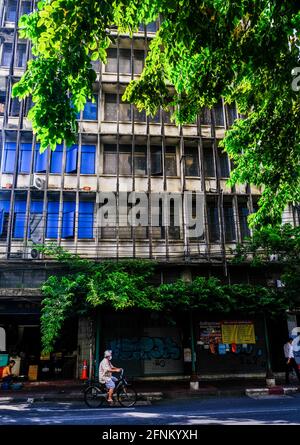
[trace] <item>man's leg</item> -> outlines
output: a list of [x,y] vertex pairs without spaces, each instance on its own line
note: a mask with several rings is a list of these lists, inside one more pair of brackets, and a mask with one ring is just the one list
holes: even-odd
[[289,365],[286,361],[285,370],[285,383],[288,384],[290,383],[289,377],[290,369],[290,363]]
[[115,384],[113,380],[111,378],[107,383],[106,381],[106,386],[108,390],[108,394],[107,401],[109,402],[113,402],[113,399],[112,398],[115,386]]

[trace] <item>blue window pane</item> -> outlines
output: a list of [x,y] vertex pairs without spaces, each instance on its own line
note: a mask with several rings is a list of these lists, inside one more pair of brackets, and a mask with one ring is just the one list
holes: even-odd
[[29,14],[31,9],[31,5],[30,3],[32,2],[28,1],[23,1],[21,5],[21,11],[20,15]]
[[30,143],[22,143],[20,144],[19,161],[19,172],[26,173],[30,173],[30,165],[32,148],[32,144]]
[[81,149],[81,167],[80,169],[82,174],[94,174],[95,172],[95,162],[96,150],[96,146],[92,145],[83,145]]
[[6,20],[12,22],[14,22],[16,19],[17,5],[17,1],[15,0],[12,0],[8,1],[6,16]]
[[78,145],[73,145],[67,149],[66,158],[66,173],[71,173],[76,172],[77,168],[77,161]]
[[14,142],[9,142],[5,143],[4,153],[3,168],[3,172],[6,173],[13,173],[14,171],[15,165],[16,147],[16,143]]
[[4,209],[0,209],[0,235],[4,234],[3,233],[4,225]]
[[11,43],[7,43],[3,45],[3,49],[2,56],[1,65],[4,66],[10,66],[11,61],[12,57],[12,45]]
[[73,238],[74,236],[75,220],[75,202],[64,202],[63,207],[62,231],[62,237],[65,238]]
[[16,201],[15,203],[15,207],[14,212],[15,210],[14,220],[13,237],[16,238],[23,238],[24,234],[25,219],[26,211],[26,201]]
[[47,150],[46,150],[42,153],[40,153],[40,144],[36,144],[35,151],[35,172],[46,172],[47,168]]
[[54,238],[56,239],[58,235],[58,229],[59,209],[59,202],[57,201],[50,201],[49,203],[48,201],[47,214],[47,224],[46,237],[49,238]]
[[43,213],[43,201],[32,201],[31,203],[31,207],[30,209],[31,213]]
[[94,210],[94,203],[92,202],[80,202],[79,205],[79,210],[78,233],[78,238],[82,238],[89,239],[93,238],[93,232]]
[[62,171],[62,167],[63,149],[63,145],[57,145],[57,146],[54,152],[51,152],[50,171],[52,173],[61,173]]
[[18,44],[17,47],[15,63],[16,68],[17,67],[25,67],[26,63],[26,44]]
[[86,120],[97,120],[97,107],[98,99],[96,95],[95,98],[96,102],[94,103],[92,103],[90,99],[86,102],[83,113],[83,119]]

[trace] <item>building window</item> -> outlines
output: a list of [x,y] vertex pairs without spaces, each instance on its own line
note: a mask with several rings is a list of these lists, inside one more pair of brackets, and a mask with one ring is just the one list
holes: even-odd
[[134,121],[137,122],[146,122],[146,112],[145,110],[139,111],[138,110],[134,105],[133,107],[133,113]]
[[[117,146],[115,145],[104,145],[104,159],[103,170],[104,174],[117,174],[117,163],[118,159]],[[119,175],[130,175],[132,172],[132,151],[131,146],[123,145],[119,145]]]
[[[117,95],[115,94],[105,94],[104,115],[105,122],[106,121],[117,121],[118,112]],[[131,121],[132,117],[131,112],[131,106],[129,103],[125,103],[121,101],[120,100],[119,107],[119,121]]]
[[165,158],[165,162],[166,176],[176,176],[177,174],[176,155],[176,147],[167,146],[166,149]]
[[163,148],[154,146],[150,148],[151,166],[151,175],[162,175],[162,149]]
[[155,33],[157,29],[157,25],[156,21],[153,21],[146,25],[142,24],[140,24],[138,30],[144,32],[146,27],[146,31],[149,32]]
[[21,14],[21,16],[25,14],[29,14],[31,10],[31,2],[29,1],[22,1],[21,8],[20,16]]
[[96,95],[93,97],[95,98],[95,102],[91,102],[93,101],[90,99],[88,99],[85,105],[83,112],[83,120],[97,120],[98,118],[98,96]]
[[206,107],[202,109],[200,115],[200,121],[202,125],[211,125],[211,110],[208,108]]
[[234,212],[232,202],[224,202],[223,208],[224,218],[225,239],[225,242],[229,242],[237,240],[236,239],[236,234],[235,225]]
[[[132,74],[131,53],[131,49],[127,49],[119,48],[119,73],[124,74]],[[117,48],[109,48],[107,52],[107,62],[105,70],[107,72],[113,73],[117,73],[118,67]],[[144,65],[144,50],[133,50],[133,74],[139,74],[142,72]]]
[[13,233],[13,237],[19,239],[23,239],[24,235],[25,220],[26,212],[26,200],[18,200],[18,198],[15,202],[14,211],[14,222]]
[[42,154],[40,151],[40,144],[36,144],[35,149],[35,166],[34,171],[37,173],[45,173],[47,169],[47,162],[48,154],[48,150],[45,150]]
[[15,22],[16,18],[17,10],[17,1],[15,0],[9,0],[7,4],[6,15],[6,21],[13,22]]
[[250,230],[249,230],[247,218],[248,218],[249,212],[246,201],[245,203],[239,203],[238,206],[238,211],[240,228],[241,238],[243,240],[248,237],[250,237]]
[[6,193],[1,192],[0,195],[0,239],[6,239],[8,231],[8,224],[10,208],[10,196]]
[[228,104],[227,107],[228,121],[228,125],[231,126],[233,125],[235,120],[237,117],[237,112],[235,104]]
[[2,49],[2,54],[1,65],[5,67],[9,67],[12,59],[12,51],[13,47],[12,43],[4,43]]
[[54,200],[52,201],[48,201],[47,210],[47,220],[46,233],[46,237],[52,239],[57,239],[58,235],[58,231],[59,209],[59,202],[58,200]]
[[26,63],[26,44],[18,44],[17,47],[16,54],[16,58],[14,62],[15,67],[25,67]]
[[230,176],[229,161],[228,156],[226,152],[222,151],[222,149],[218,149],[219,160],[220,164],[220,174],[222,178],[227,178]]
[[6,142],[4,146],[3,167],[2,172],[5,173],[13,173],[15,168],[16,145],[16,142]]
[[194,147],[188,147],[186,148],[185,149],[185,175],[188,176],[199,176],[199,165],[198,152],[198,148]]
[[4,115],[6,100],[6,96],[5,85],[1,85],[0,90],[0,116],[3,115]]
[[175,225],[175,222],[177,222],[178,216],[179,215],[175,215],[175,204],[173,199],[171,200],[170,201],[170,218],[168,230],[168,234],[170,239],[174,239],[176,240],[180,239],[180,227],[177,225]]
[[41,200],[33,200],[31,203],[30,210],[29,233],[28,235],[32,242],[39,244],[43,242],[44,227],[43,216],[43,201]]
[[147,156],[146,149],[145,147],[135,146],[134,151],[134,168],[135,174],[140,175],[146,175],[147,171]]
[[215,122],[216,126],[224,126],[224,119],[223,104],[221,99],[216,105],[214,109],[215,113]]
[[204,173],[205,177],[215,177],[215,167],[213,151],[213,147],[203,147],[203,153],[204,169]]
[[78,227],[78,238],[81,239],[92,239],[93,237],[94,214],[94,202],[88,201],[80,201],[79,204]]
[[209,238],[210,242],[215,242],[220,240],[219,218],[218,206],[217,205],[217,200],[212,201],[214,202],[208,202],[207,205],[208,230],[209,234]]
[[76,206],[75,202],[71,201],[65,201],[63,204],[62,226],[61,237],[64,238],[74,238],[75,226],[75,210]]
[[141,74],[143,70],[144,66],[145,57],[144,52],[143,50],[134,50],[134,59],[133,64],[134,74]]
[[50,173],[56,173],[60,174],[62,171],[63,148],[63,147],[62,143],[61,145],[57,145],[55,151],[51,151],[50,169]]
[[78,148],[78,145],[76,144],[69,147],[67,148],[66,155],[66,161],[65,172],[68,173],[76,173],[77,171]]
[[30,173],[31,154],[32,152],[32,143],[21,143],[20,145],[19,158],[19,172],[22,173]]
[[83,174],[95,174],[95,170],[96,150],[96,146],[94,145],[82,145],[81,148],[81,160],[80,173]]

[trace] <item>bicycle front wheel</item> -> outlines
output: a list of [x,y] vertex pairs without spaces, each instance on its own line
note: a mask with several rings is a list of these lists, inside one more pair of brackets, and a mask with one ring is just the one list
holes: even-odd
[[137,393],[134,388],[126,386],[120,389],[117,394],[118,401],[122,407],[131,407],[135,405],[137,400]]
[[84,400],[87,406],[91,407],[92,408],[96,408],[100,407],[103,403],[104,402],[105,394],[98,388],[94,386],[91,386],[85,390],[84,395]]

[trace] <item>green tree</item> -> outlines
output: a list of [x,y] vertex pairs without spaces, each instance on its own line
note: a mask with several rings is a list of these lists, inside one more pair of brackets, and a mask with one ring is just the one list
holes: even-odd
[[139,80],[132,81],[123,96],[153,115],[160,106],[166,109],[175,105],[174,119],[179,123],[191,122],[203,106],[212,107],[222,95],[228,103],[236,100],[240,112],[245,114],[245,120],[238,120],[226,136],[222,144],[236,165],[230,183],[252,183],[264,187],[258,212],[252,216],[252,222],[259,226],[279,222],[285,205],[300,198],[300,162],[299,126],[300,108],[299,93],[293,91],[291,71],[298,65],[300,16],[299,3],[294,1],[266,0],[176,0],[113,0],[43,0],[38,3],[38,10],[20,19],[20,36],[31,40],[35,58],[29,62],[26,72],[13,91],[20,99],[32,94],[34,105],[29,115],[43,151],[49,146],[53,149],[65,139],[68,146],[76,139],[76,113],[83,109],[87,97],[92,98],[92,85],[96,78],[90,62],[98,59],[106,63],[106,50],[113,40],[110,29],[115,24],[120,31],[132,33],[140,23],[148,23],[161,16],[161,26],[151,43],[144,70]]

